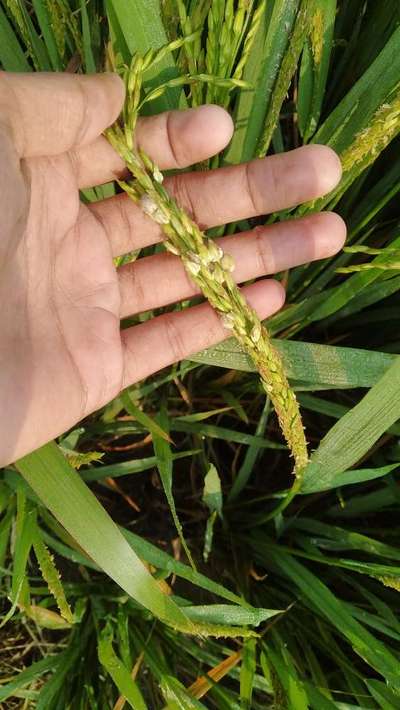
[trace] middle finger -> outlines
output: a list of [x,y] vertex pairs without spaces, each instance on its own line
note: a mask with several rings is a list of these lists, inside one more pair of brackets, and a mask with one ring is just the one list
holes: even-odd
[[[333,255],[342,247],[346,236],[346,228],[342,219],[334,213],[319,213],[300,219],[257,228],[250,232],[223,238],[217,240],[225,252],[233,256],[235,263],[234,278],[239,283],[252,279],[272,274],[300,264]],[[165,252],[156,255],[141,258],[135,262],[123,266],[118,270],[121,298],[121,318],[157,308],[194,296],[200,292],[188,276],[179,258]]]
[[[320,145],[310,145],[288,152],[236,166],[231,166],[209,171],[174,175],[165,180],[166,187],[180,205],[188,211],[196,222],[204,229],[293,207],[303,202],[320,197],[332,190],[341,178],[341,167],[339,159],[330,148]],[[123,194],[89,205],[91,210],[108,234],[114,257],[155,243],[163,239],[162,229],[136,205],[127,195]]]

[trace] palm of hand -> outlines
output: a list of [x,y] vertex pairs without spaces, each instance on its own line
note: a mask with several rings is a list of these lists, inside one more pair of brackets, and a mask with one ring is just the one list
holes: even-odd
[[[79,188],[104,182],[123,172],[122,164],[99,133],[115,119],[121,104],[121,86],[110,79],[73,77],[57,78],[58,94],[54,98],[54,77],[12,77],[13,91],[19,105],[18,119],[23,118],[32,144],[21,164],[15,158],[8,133],[0,134],[0,143],[8,170],[0,176],[7,188],[2,191],[1,204],[6,215],[0,249],[0,298],[5,307],[0,317],[3,342],[0,351],[0,392],[7,418],[5,443],[0,450],[0,463],[11,461],[56,436],[115,397],[123,387],[224,337],[223,327],[207,304],[156,318],[121,332],[120,321],[123,317],[191,297],[195,292],[178,259],[167,253],[145,258],[116,270],[112,257],[161,240],[159,229],[122,195],[87,207],[79,201]],[[336,157],[326,149],[313,147],[282,156],[209,173],[195,173],[170,180],[169,187],[202,225],[211,226],[293,205],[322,194],[334,186],[340,175]],[[332,215],[325,215],[323,230],[320,214],[306,220],[279,225],[224,239],[224,247],[237,259],[236,280],[243,281],[333,253],[343,244],[343,223]],[[181,167],[213,155],[230,139],[230,120],[219,108],[143,120],[139,128],[141,143],[163,167]],[[70,126],[70,138],[59,130],[60,106],[73,82],[81,82],[75,101],[95,90],[103,101],[93,106],[86,99],[77,126]],[[263,317],[275,312],[283,303],[282,287],[276,282],[263,280],[246,288],[247,296]],[[311,172],[309,178],[290,190],[289,177],[296,165]],[[317,181],[317,162],[324,158],[325,180]],[[38,112],[33,116],[28,89],[38,99]],[[73,120],[78,109],[72,101],[69,110]],[[42,136],[45,117],[50,135]],[[66,149],[56,148],[62,134]],[[51,81],[51,105],[45,87]],[[15,114],[11,109],[9,118],[12,126]]]
[[[102,226],[84,205],[80,204],[76,180],[69,157],[62,156],[28,161],[25,166],[25,174],[28,179],[30,203],[26,228],[8,268],[8,280],[19,297],[7,311],[7,319],[3,326],[7,341],[17,347],[18,406],[18,411],[13,407],[16,419],[15,430],[30,437],[45,431],[61,433],[87,414],[116,396],[122,387],[123,364],[119,317],[120,297],[117,273],[113,265],[110,244]],[[3,280],[1,290],[7,291],[7,285]],[[2,302],[8,302],[4,292]]]

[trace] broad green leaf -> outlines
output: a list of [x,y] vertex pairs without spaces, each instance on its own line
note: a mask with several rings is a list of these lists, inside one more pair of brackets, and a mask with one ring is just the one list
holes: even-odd
[[[158,49],[164,46],[169,42],[162,21],[160,0],[106,0],[106,6],[110,25],[117,51],[121,52],[125,62],[129,63],[133,54],[137,52],[145,55],[149,48]],[[153,87],[177,77],[178,73],[172,55],[168,53],[163,60],[158,63],[154,71],[147,73],[148,86]],[[157,112],[163,110],[176,109],[179,105],[180,89],[169,89],[158,99],[152,103],[151,112]]]
[[399,706],[399,695],[394,693],[383,683],[377,680],[371,679],[366,680],[366,684],[371,693],[373,697],[379,705],[384,710],[390,710]]
[[140,557],[155,567],[163,570],[169,574],[173,574],[187,581],[196,586],[235,604],[241,605],[245,608],[250,608],[241,597],[209,578],[179,561],[146,540],[126,529],[122,528],[122,532],[131,546]]
[[234,137],[224,157],[224,162],[230,164],[243,162],[254,157],[262,132],[272,95],[289,42],[297,12],[300,5],[300,0],[276,0],[273,4],[267,3],[265,21],[261,24],[243,74],[244,80],[249,82],[254,88],[240,93],[235,117],[236,129]]
[[[310,319],[312,321],[317,321],[328,317],[343,307],[348,305],[351,300],[360,295],[363,291],[368,290],[371,284],[375,281],[382,278],[383,272],[378,268],[356,273],[342,282],[342,284],[318,307],[314,311]],[[384,264],[388,261],[388,257],[384,252],[383,255],[378,256],[370,263]],[[390,248],[395,248],[400,246],[400,237],[398,237],[390,242]],[[396,229],[397,234],[399,229]]]
[[216,425],[197,423],[185,421],[184,417],[171,420],[171,430],[199,434],[211,438],[219,439],[242,444],[249,445],[253,443],[264,449],[270,448],[279,450],[287,448],[285,446],[266,439]]
[[[313,684],[309,682],[305,681],[304,683],[304,687],[310,702],[310,707],[314,710],[338,710],[340,706],[335,702],[332,701],[324,692],[320,691],[318,687]],[[342,710],[360,710],[360,708],[353,707],[346,705],[347,706],[342,706]]]
[[58,50],[53,27],[52,27],[47,5],[46,0],[33,0],[32,2],[35,12],[50,60],[51,64],[51,69],[54,71],[61,71],[63,67],[61,58]]
[[302,491],[323,490],[329,487],[335,476],[342,473],[358,462],[368,451],[383,433],[395,423],[400,417],[400,357],[397,357],[392,365],[378,382],[350,412],[345,415],[328,433],[321,442],[317,450],[312,454],[310,463],[305,471]]
[[177,627],[189,629],[191,627],[182,611],[165,595],[119,531],[117,527],[93,494],[66,460],[55,444],[51,443],[15,463],[17,468],[42,501],[91,558],[118,584],[137,601],[165,622]]
[[[353,387],[370,387],[375,384],[395,360],[395,356],[389,354],[373,351],[284,340],[273,339],[273,343],[282,356],[286,371],[290,379],[321,385],[331,385],[342,388]],[[196,362],[204,364],[246,371],[254,371],[254,367],[245,353],[233,339],[228,339],[211,349],[207,349],[190,358]]]
[[190,606],[184,605],[185,613],[194,621],[204,621],[208,623],[223,624],[231,624],[236,626],[245,625],[258,626],[265,621],[277,615],[282,613],[282,610],[272,609],[259,609],[220,604],[212,604],[214,605]]
[[137,683],[133,680],[129,671],[118,657],[114,650],[112,642],[112,634],[110,629],[107,625],[100,634],[98,644],[98,655],[101,663],[112,678],[120,694],[124,696],[131,707],[135,710],[147,710],[147,706]]
[[[140,558],[169,575],[176,575],[192,584],[245,609],[250,609],[252,614],[259,613],[240,597],[225,587],[179,561],[150,542],[126,529],[121,527],[120,529],[129,544]],[[99,569],[95,564],[75,549],[66,546],[74,540],[47,511],[42,511],[41,516],[47,524],[66,543],[63,544],[47,533],[42,531],[44,541],[58,553],[80,564],[86,565],[93,569]],[[32,499],[37,497],[30,487],[25,483],[28,496]],[[12,472],[15,476],[19,478],[18,474]]]
[[362,534],[308,518],[298,518],[293,524],[294,528],[311,533],[315,545],[323,549],[334,550],[360,550],[371,555],[392,559],[400,561],[400,549],[384,543]]
[[329,481],[323,482],[314,481],[314,484],[311,480],[305,482],[300,493],[306,494],[318,492],[324,490],[328,490],[352,484],[363,483],[383,477],[395,470],[400,468],[400,464],[395,463],[378,468],[368,469],[352,469],[336,473]]

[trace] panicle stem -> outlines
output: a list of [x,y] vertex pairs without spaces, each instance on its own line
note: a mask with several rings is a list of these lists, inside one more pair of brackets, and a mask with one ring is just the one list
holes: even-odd
[[267,329],[260,321],[255,311],[249,306],[233,277],[234,265],[232,257],[224,253],[221,247],[203,233],[198,226],[168,193],[163,185],[162,174],[150,158],[136,147],[133,138],[140,98],[143,70],[143,62],[136,56],[126,74],[125,81],[127,93],[122,126],[118,123],[106,131],[107,138],[125,162],[134,180],[119,183],[123,190],[140,205],[144,212],[160,225],[166,238],[164,244],[167,250],[180,256],[187,272],[220,317],[225,328],[232,333],[247,351],[258,369],[263,387],[269,396],[276,410],[281,428],[295,461],[296,491],[308,461],[307,445],[297,399],[288,382],[280,356],[272,345]]

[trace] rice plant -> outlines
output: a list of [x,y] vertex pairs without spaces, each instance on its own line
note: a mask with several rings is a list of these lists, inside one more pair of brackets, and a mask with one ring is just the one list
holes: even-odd
[[[129,167],[131,178],[82,191],[81,201],[94,202],[125,191],[165,230],[164,248],[182,258],[190,275],[236,336],[143,380],[54,441],[2,470],[0,481],[0,559],[2,619],[0,629],[0,705],[5,708],[220,708],[359,709],[400,707],[398,488],[400,416],[399,312],[400,190],[400,10],[397,0],[123,0],[0,0],[0,65],[9,72],[48,71],[86,73],[111,69],[124,75],[128,91],[124,112],[107,136]],[[327,144],[339,154],[344,172],[340,184],[327,196],[272,215],[202,231],[168,193],[157,165],[132,141],[138,115],[211,103],[227,108],[235,122],[234,138],[222,154],[190,170],[216,169],[309,144]],[[286,307],[262,325],[240,295],[231,276],[233,265],[214,238],[335,208],[348,224],[348,244],[339,255],[278,274],[287,292]],[[123,257],[120,264],[160,251],[160,245]],[[151,312],[125,321],[126,328],[156,313]],[[169,310],[183,309],[199,301],[195,297]]]

